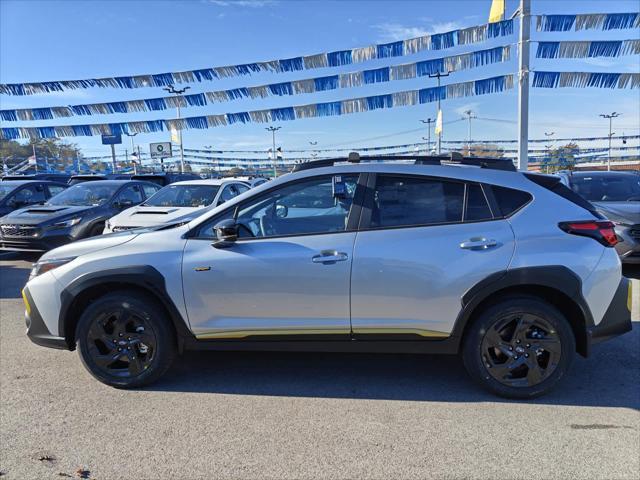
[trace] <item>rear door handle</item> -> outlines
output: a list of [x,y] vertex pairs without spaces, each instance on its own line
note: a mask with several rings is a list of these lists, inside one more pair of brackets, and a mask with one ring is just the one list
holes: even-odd
[[312,263],[318,263],[329,264],[341,261],[345,261],[348,259],[348,255],[342,252],[338,252],[334,250],[329,250],[325,251],[322,251],[321,254],[312,257]]
[[475,250],[482,250],[497,246],[497,241],[493,239],[479,238],[473,238],[469,240],[461,243],[460,244],[460,248],[464,249]]

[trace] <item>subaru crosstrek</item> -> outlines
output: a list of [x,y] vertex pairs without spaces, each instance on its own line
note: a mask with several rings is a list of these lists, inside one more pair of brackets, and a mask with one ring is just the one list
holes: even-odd
[[441,165],[440,158],[418,157],[414,164],[399,162],[366,162],[353,155],[348,163],[323,160],[299,165],[295,171],[238,196],[190,222],[112,234],[67,245],[45,254],[35,266],[23,291],[28,335],[36,344],[78,351],[88,371],[102,383],[121,388],[139,387],[157,380],[166,372],[177,353],[187,349],[254,350],[302,350],[353,352],[460,353],[470,376],[497,395],[527,399],[547,392],[567,374],[576,351],[586,357],[594,343],[630,331],[630,291],[614,248],[616,237],[612,226],[585,201],[553,177],[515,172],[510,162],[460,160],[461,165]]

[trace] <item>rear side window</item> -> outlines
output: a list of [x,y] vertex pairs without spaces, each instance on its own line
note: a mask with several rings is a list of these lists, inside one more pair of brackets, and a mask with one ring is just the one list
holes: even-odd
[[462,218],[464,195],[464,184],[427,178],[378,175],[374,195],[374,202],[371,220],[371,227],[376,228],[435,224],[457,222],[461,222]]
[[514,189],[504,187],[492,186],[492,190],[497,204],[501,211],[502,216],[509,216],[527,204],[532,198],[532,197],[529,193]]
[[464,221],[472,221],[491,220],[493,217],[486,198],[480,185],[476,184],[468,184],[467,189],[467,195]]

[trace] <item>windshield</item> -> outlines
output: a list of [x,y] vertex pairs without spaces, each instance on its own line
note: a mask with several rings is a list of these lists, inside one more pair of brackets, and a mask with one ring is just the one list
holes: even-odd
[[571,180],[571,186],[573,190],[587,200],[594,202],[613,202],[640,201],[640,175],[628,174],[630,175],[610,175],[574,176]]
[[0,183],[0,200],[2,200],[16,188],[14,185],[12,185]]
[[85,182],[72,186],[50,199],[46,205],[86,206],[93,206],[102,205],[108,201],[114,194],[120,186],[120,184],[106,184],[100,180],[93,182]]
[[141,205],[148,206],[177,207],[203,207],[209,205],[213,202],[220,187],[215,185],[170,185],[161,189]]

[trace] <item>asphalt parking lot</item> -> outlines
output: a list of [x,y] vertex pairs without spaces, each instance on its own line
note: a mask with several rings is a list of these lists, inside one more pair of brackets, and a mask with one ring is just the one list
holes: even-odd
[[458,358],[433,356],[189,352],[159,384],[145,390],[119,391],[96,382],[82,367],[76,353],[39,348],[25,338],[20,290],[28,275],[30,263],[14,255],[0,256],[0,470],[3,479],[31,479],[77,477],[101,479],[122,478],[510,478],[640,479],[640,326],[636,315],[633,332],[597,347],[589,359],[576,358],[572,372],[561,387],[544,398],[527,402],[504,401],[483,392],[470,382]]

